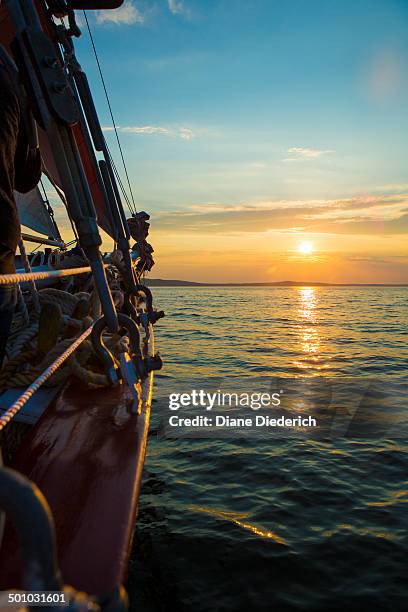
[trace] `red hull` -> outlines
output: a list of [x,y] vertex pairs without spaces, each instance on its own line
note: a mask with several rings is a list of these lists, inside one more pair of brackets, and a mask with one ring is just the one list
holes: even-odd
[[[123,387],[90,391],[71,384],[45,413],[24,442],[13,467],[30,478],[44,494],[53,513],[56,527],[58,558],[64,582],[86,592],[99,595],[109,593],[124,581],[135,522],[138,495],[143,467],[150,413],[152,378],[144,383],[144,404],[141,414],[129,414],[130,393]],[[18,550],[12,529],[7,529],[0,555],[0,584],[2,589],[20,586]]]

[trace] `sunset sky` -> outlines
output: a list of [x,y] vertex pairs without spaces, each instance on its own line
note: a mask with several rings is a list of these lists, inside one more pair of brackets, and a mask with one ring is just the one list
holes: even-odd
[[[404,0],[345,0],[337,3],[324,0],[200,0],[127,0],[121,10],[92,13],[90,19],[126,156],[138,209],[146,210],[152,214],[151,240],[155,248],[157,264],[151,276],[206,281],[249,281],[408,282],[408,3]],[[76,44],[80,61],[89,76],[108,142],[116,153],[109,117],[85,28],[84,35]],[[311,249],[298,249],[302,242],[312,243]]]

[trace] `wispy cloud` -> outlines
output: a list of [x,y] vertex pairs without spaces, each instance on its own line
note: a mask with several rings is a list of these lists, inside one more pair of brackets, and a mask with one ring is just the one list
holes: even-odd
[[183,139],[187,140],[191,140],[195,135],[192,130],[191,130],[188,128],[183,128],[183,127],[178,129],[178,135]]
[[285,158],[281,161],[286,162],[309,161],[320,157],[329,154],[335,153],[335,150],[324,150],[311,148],[301,147],[292,147],[287,150],[288,157]]
[[408,183],[393,183],[371,187],[371,191],[376,192],[387,194],[393,193],[397,194],[406,193],[408,192]]
[[185,15],[189,15],[189,11],[181,0],[168,0],[168,7],[171,13],[176,14]]
[[118,25],[131,25],[137,23],[142,24],[144,21],[144,17],[132,0],[125,0],[124,4],[120,8],[113,10],[101,10],[96,12],[96,23],[100,25],[108,23],[112,23]]
[[[190,140],[195,137],[195,133],[190,129],[186,127],[170,127],[151,125],[146,125],[142,126],[117,126],[118,131],[122,133],[141,135],[160,135],[170,137],[177,137],[186,140]],[[102,129],[105,132],[111,132],[115,129],[111,126],[103,126]]]
[[159,134],[160,135],[170,135],[169,129],[164,127],[158,126],[152,126],[148,125],[146,126],[130,126],[118,127],[120,132],[125,133],[147,135]]
[[263,232],[267,230],[320,232],[334,234],[391,235],[408,235],[408,193],[399,196],[361,197],[339,200],[269,201],[228,205],[222,203],[196,204],[186,209],[157,215],[157,224],[162,229],[179,231],[183,229],[193,232],[203,233],[207,231],[224,234],[254,232]]
[[252,162],[251,164],[250,162],[250,167],[256,169],[265,169],[267,166],[268,165],[264,162]]

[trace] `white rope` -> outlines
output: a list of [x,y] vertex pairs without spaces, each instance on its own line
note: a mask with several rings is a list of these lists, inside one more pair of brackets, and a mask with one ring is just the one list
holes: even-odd
[[0,285],[9,285],[24,282],[47,279],[53,279],[82,274],[91,272],[91,267],[83,267],[81,268],[77,268],[47,271],[16,274],[8,274],[0,275]]

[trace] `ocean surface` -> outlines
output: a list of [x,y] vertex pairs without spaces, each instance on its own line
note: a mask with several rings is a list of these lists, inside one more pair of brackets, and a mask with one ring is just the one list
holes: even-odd
[[[165,359],[165,367],[156,377],[151,427],[128,585],[131,609],[146,612],[294,610],[408,610],[408,433],[407,424],[408,316],[406,288],[227,288],[154,288],[155,304],[168,315],[156,325],[156,347]],[[320,431],[263,429],[260,433],[221,430],[202,437],[197,430],[189,436],[169,430],[167,417],[185,410],[169,411],[169,395],[196,390],[257,393],[274,389],[283,390],[285,414],[312,414],[325,424]],[[271,407],[272,417],[283,412]],[[196,413],[209,414],[202,406]]]

